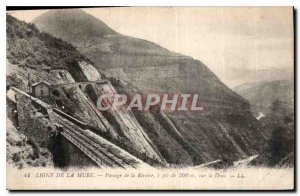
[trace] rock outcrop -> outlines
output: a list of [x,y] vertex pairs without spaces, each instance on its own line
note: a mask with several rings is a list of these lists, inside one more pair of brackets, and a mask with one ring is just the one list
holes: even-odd
[[[78,9],[69,9],[67,10],[52,10],[41,15],[33,21],[41,31],[45,31],[74,45],[82,53],[92,60],[96,69],[100,72],[104,70],[112,77],[128,83],[126,87],[120,82],[112,83],[119,93],[123,90],[125,94],[140,92],[145,94],[150,93],[183,93],[198,94],[205,110],[201,112],[166,112],[167,121],[157,112],[139,114],[133,113],[159,151],[169,163],[195,165],[219,159],[227,160],[229,162],[251,155],[257,154],[261,149],[265,141],[265,137],[258,122],[251,113],[249,104],[246,100],[223,84],[209,68],[200,61],[187,56],[171,52],[166,49],[148,41],[122,35],[114,31],[101,21],[94,17]],[[174,127],[181,134],[174,134]],[[137,91],[133,90],[133,86],[137,87]],[[170,121],[174,126],[170,127]]]

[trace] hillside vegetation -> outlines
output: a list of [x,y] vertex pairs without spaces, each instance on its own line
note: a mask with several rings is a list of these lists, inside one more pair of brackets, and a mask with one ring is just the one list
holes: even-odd
[[6,29],[7,35],[7,57],[13,64],[17,64],[31,67],[38,67],[42,66],[49,67],[57,67],[68,68],[68,65],[74,63],[74,61],[89,61],[84,56],[77,51],[75,47],[68,43],[58,38],[53,37],[47,33],[39,31],[34,24],[28,24],[24,22],[17,20],[8,14],[7,19],[7,25]]
[[52,69],[65,69],[69,71],[72,75],[75,80],[84,81],[86,80],[86,78],[80,69],[78,62],[83,61],[90,62],[86,57],[78,52],[75,47],[68,43],[52,36],[47,33],[39,31],[34,24],[28,24],[24,22],[20,21],[13,17],[7,14],[7,24],[6,28],[7,36],[7,57],[8,61],[12,64],[17,65],[22,69],[29,73],[31,72],[25,69],[49,71]]

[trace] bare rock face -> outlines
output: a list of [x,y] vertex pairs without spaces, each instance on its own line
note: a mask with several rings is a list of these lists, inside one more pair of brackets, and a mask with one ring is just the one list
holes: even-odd
[[[34,25],[29,25],[8,15],[7,20],[8,47],[7,50],[8,56],[7,65],[8,69],[7,76],[7,87],[16,87],[23,91],[30,91],[29,87],[30,83],[44,81],[50,84],[50,92],[49,96],[40,98],[47,103],[90,125],[90,129],[94,130],[98,135],[103,135],[117,143],[132,153],[133,152],[140,158],[148,157],[158,162],[166,162],[160,154],[146,134],[143,129],[133,116],[125,112],[111,114],[111,119],[115,121],[109,121],[97,109],[93,102],[98,97],[91,97],[91,91],[97,90],[98,95],[102,93],[115,93],[114,87],[110,85],[108,89],[94,83],[96,81],[101,79],[101,75],[93,65],[71,45],[48,34],[39,32]],[[20,123],[20,128],[24,132],[33,137],[36,142],[41,143],[40,138],[45,138],[48,133],[47,129],[37,116],[31,116],[24,112],[27,104],[18,99],[18,109],[23,112],[18,112],[18,116]],[[121,128],[117,134],[113,127],[115,123],[119,124]],[[20,42],[28,47],[25,52],[22,47],[17,47]],[[61,63],[55,62],[51,63],[51,59],[55,59]],[[49,141],[44,141],[45,146]],[[41,137],[39,133],[44,133]],[[87,85],[88,81],[92,84]]]
[[68,42],[77,47],[79,51],[85,55],[95,63],[95,67],[99,70],[106,70],[113,76],[129,82],[140,89],[144,92],[171,93],[179,92],[184,93],[199,93],[204,104],[223,105],[231,108],[235,107],[238,108],[249,109],[248,104],[244,99],[231,90],[225,85],[199,60],[195,60],[190,57],[168,51],[166,49],[148,41],[122,35],[114,31],[101,21],[90,15],[78,9],[70,9],[66,10],[56,10],[50,11],[36,18],[33,22],[41,31],[47,32]]
[[[164,158],[170,163],[191,165],[221,159],[231,162],[246,156],[257,154],[261,149],[265,141],[265,137],[258,122],[251,114],[249,104],[245,99],[231,90],[219,80],[217,76],[205,65],[200,61],[187,56],[171,52],[151,42],[122,35],[114,31],[101,21],[94,17],[80,10],[70,9],[68,10],[52,10],[42,15],[33,21],[39,29],[62,39],[74,45],[83,54],[93,61],[95,68],[101,73],[103,69],[115,78],[119,78],[138,88],[143,93],[184,93],[199,94],[204,108],[204,112],[188,112],[166,113],[167,121],[158,113],[134,113],[135,116],[153,143],[158,149]],[[118,92],[129,94],[134,93],[133,87],[112,83]],[[181,134],[174,134],[174,127]],[[169,126],[171,121],[174,126]]]
[[[7,92],[7,106],[6,111],[7,115],[6,124],[7,129],[6,130],[6,158],[8,166],[16,167],[19,169],[33,167],[52,167],[54,166],[51,153],[47,148],[45,140],[47,139],[47,135],[40,128],[45,126],[47,122],[42,113],[34,111],[36,113],[30,113],[34,110],[32,110],[26,114],[30,119],[26,122],[31,125],[26,130],[26,134],[21,129],[24,124],[22,120],[18,117],[22,116],[21,119],[25,115],[24,111],[20,111],[17,106],[15,94],[11,90]],[[34,140],[32,135],[38,136]]]
[[94,66],[86,62],[80,62],[78,63],[81,69],[86,77],[88,81],[94,81],[101,80],[101,76],[100,74]]

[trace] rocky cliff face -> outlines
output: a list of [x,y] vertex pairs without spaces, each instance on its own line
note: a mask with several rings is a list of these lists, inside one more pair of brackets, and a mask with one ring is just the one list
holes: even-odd
[[[132,84],[145,92],[170,93],[178,92],[185,93],[199,93],[204,104],[225,105],[231,107],[248,109],[247,102],[221,82],[203,63],[190,57],[168,51],[168,50],[148,41],[122,35],[113,31],[101,21],[86,13],[77,9],[69,9],[67,10],[54,10],[46,13],[37,18],[33,21],[41,31],[44,31],[71,43],[81,52],[95,63],[95,67],[99,70],[103,69],[109,72],[114,76],[126,81],[131,82]],[[217,102],[224,102],[220,104]]]
[[[110,123],[96,108],[90,97],[90,92],[96,88],[98,84],[84,86],[86,87],[81,86],[80,82],[93,82],[97,80],[101,80],[101,75],[93,66],[89,60],[78,52],[74,47],[69,44],[44,33],[39,32],[34,25],[27,24],[17,20],[11,16],[7,16],[7,86],[10,87],[16,87],[24,91],[30,91],[28,83],[47,81],[50,85],[50,95],[41,99],[53,106],[91,125],[91,129],[101,136],[107,137],[131,152],[135,153],[139,156],[147,157],[154,159],[158,162],[166,162],[160,154],[133,116],[124,113],[120,114],[111,114],[111,119],[115,119],[121,126],[120,132],[116,132]],[[47,145],[47,141],[43,142],[41,141],[48,136],[47,128],[44,124],[40,122],[38,117],[32,116],[26,113],[26,109],[20,109],[17,113],[20,125],[19,131],[28,133],[32,137],[36,136],[35,140],[39,144]],[[33,107],[32,104],[26,104],[17,99],[18,108],[23,108],[28,105]],[[111,93],[101,88],[97,89],[102,93]],[[114,92],[114,86],[109,86],[110,90]],[[40,134],[34,134],[35,132],[44,134],[40,137]]]
[[265,134],[268,139],[260,155],[251,163],[254,165],[261,165],[269,167],[289,167],[294,165],[294,89],[294,83],[293,79],[282,80],[268,81],[246,84],[235,87],[234,90],[247,99],[250,103],[252,112],[256,115],[260,112],[260,116],[259,120],[263,128]]
[[[96,68],[100,72],[104,70],[114,77],[126,81],[131,85],[122,85],[118,82],[112,82],[117,91],[126,94],[133,94],[137,92],[148,93],[195,93],[199,95],[204,107],[204,112],[193,112],[167,113],[163,114],[155,112],[143,113],[133,113],[151,140],[163,156],[169,163],[191,165],[221,159],[231,161],[250,155],[256,154],[260,151],[265,140],[264,135],[258,122],[251,114],[249,104],[245,99],[231,90],[217,78],[215,74],[210,71],[208,67],[200,61],[184,55],[173,53],[151,42],[122,35],[112,30],[101,21],[80,10],[70,9],[68,10],[52,10],[42,15],[33,21],[39,29],[61,38],[77,47],[79,51],[93,61]],[[139,87],[137,91],[133,90],[133,86]]]

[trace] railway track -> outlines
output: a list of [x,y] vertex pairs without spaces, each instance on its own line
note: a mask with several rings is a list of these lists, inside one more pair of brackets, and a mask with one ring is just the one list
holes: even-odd
[[62,117],[56,113],[52,112],[52,115],[53,119],[57,121],[57,123],[64,127],[64,132],[61,133],[62,135],[76,146],[89,157],[99,166],[101,167],[105,166],[108,167],[135,168],[133,165],[128,162],[117,155],[112,153],[98,143],[95,142],[90,138],[85,135],[84,134],[85,131],[66,119],[62,119]]
[[[108,167],[131,168],[136,168],[137,164],[146,164],[132,155],[99,136],[100,138],[96,139],[89,135],[86,124],[68,115],[61,111],[54,108],[48,104],[37,98],[32,97],[25,92],[12,86],[12,90],[25,96],[29,98],[36,103],[47,110],[50,120],[62,126],[64,129],[64,131],[60,133],[69,141],[74,145],[88,157],[97,165],[100,167]],[[115,152],[113,152],[106,147],[113,148]]]

